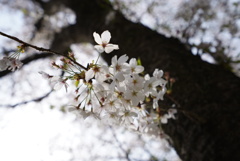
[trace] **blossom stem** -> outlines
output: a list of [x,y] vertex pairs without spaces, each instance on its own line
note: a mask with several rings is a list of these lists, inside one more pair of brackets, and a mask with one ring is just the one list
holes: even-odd
[[98,101],[101,106],[102,106],[102,104],[98,97],[97,96],[96,91],[95,93],[94,89],[92,89],[94,94]]
[[36,46],[28,43],[21,40],[16,37],[6,34],[0,31],[0,35],[1,35],[8,38],[18,42],[22,44],[26,47],[30,47],[34,49],[39,51],[52,53],[54,54],[63,56],[67,58],[73,62],[75,64],[79,66],[83,69],[87,70],[87,68],[80,64],[70,57],[69,56],[62,53],[57,52],[50,49],[48,49]]
[[101,53],[99,53],[98,57],[95,64],[97,64],[98,61],[100,57]]

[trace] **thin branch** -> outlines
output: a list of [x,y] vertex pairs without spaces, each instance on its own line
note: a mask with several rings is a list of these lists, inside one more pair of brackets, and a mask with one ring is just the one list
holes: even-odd
[[114,129],[110,126],[109,127],[112,132],[112,134],[114,138],[118,144],[119,148],[125,153],[125,158],[126,156],[127,161],[131,161],[129,157],[129,151],[125,150],[122,145],[122,144],[118,139],[115,132],[114,133]]
[[44,95],[42,96],[31,100],[25,101],[11,105],[0,105],[0,107],[9,107],[13,108],[20,105],[27,104],[31,102],[39,102],[46,98],[51,94],[53,90],[50,91]]
[[77,65],[81,67],[83,69],[87,70],[87,68],[80,64],[70,57],[69,56],[62,53],[57,52],[50,49],[42,48],[43,47],[38,47],[34,45],[28,43],[21,40],[16,37],[6,34],[0,31],[0,35],[1,35],[8,38],[18,42],[22,44],[26,47],[30,47],[39,51],[44,52],[52,53],[54,54],[63,56],[67,58],[73,62]]

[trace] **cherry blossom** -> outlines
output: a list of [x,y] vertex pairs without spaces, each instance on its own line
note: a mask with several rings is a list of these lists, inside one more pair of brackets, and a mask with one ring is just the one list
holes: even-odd
[[154,77],[151,77],[150,79],[149,75],[146,75],[145,78],[144,91],[146,96],[148,97],[150,95],[155,95],[153,96],[157,95],[157,91],[156,87],[159,85],[159,81]]
[[165,86],[167,82],[167,81],[162,78],[163,74],[163,71],[158,69],[155,69],[153,73],[153,77],[154,77],[159,81],[161,82],[162,86]]
[[55,76],[51,78],[51,83],[53,86],[54,90],[59,90],[64,86],[66,90],[67,91],[68,84],[67,86],[66,80],[65,80],[58,76]]
[[23,64],[21,61],[15,58],[11,57],[2,57],[4,58],[0,60],[0,71],[3,71],[8,69],[9,70],[14,71],[22,66]]
[[138,116],[137,115],[136,113],[129,110],[123,110],[125,111],[121,111],[120,114],[121,124],[123,124],[127,126],[131,125],[132,123],[133,125],[134,118]]
[[132,90],[128,89],[125,94],[125,98],[128,99],[130,99],[132,104],[132,106],[137,106],[140,102],[141,101],[145,100],[144,99],[144,95],[142,91],[140,91]]
[[136,58],[132,58],[131,60],[130,58],[129,65],[130,72],[138,74],[139,73],[143,72],[144,71],[144,67],[140,65],[137,65],[137,63]]
[[168,108],[168,113],[167,113],[162,116],[161,117],[161,123],[166,124],[168,121],[168,119],[172,119],[170,118],[175,119],[174,113],[175,115],[177,112],[177,110],[172,108],[171,108],[169,110]]
[[168,111],[168,118],[172,118],[175,119],[174,113],[175,115],[177,112],[177,110],[172,108],[171,107]]
[[128,86],[132,88],[137,91],[141,90],[142,88],[143,90],[144,84],[144,78],[136,74],[134,74],[129,78],[128,79]]
[[168,122],[168,118],[169,118],[168,114],[164,114],[161,118],[161,123],[166,124]]
[[101,38],[100,35],[98,33],[94,32],[93,35],[95,42],[99,45],[96,45],[94,46],[96,50],[100,52],[101,53],[105,51],[107,53],[109,53],[113,51],[114,50],[115,50],[119,49],[118,45],[112,44],[109,43],[111,38],[111,35],[109,31],[107,30],[105,31],[101,34]]
[[96,77],[94,78],[100,82],[102,82],[106,80],[107,79],[108,69],[106,66],[94,65],[93,67],[88,70],[85,74],[85,80],[88,81],[94,77]]
[[112,64],[110,70],[112,73],[113,74],[120,72],[126,72],[129,68],[126,62],[128,60],[128,56],[124,55],[122,55],[118,60],[116,55],[112,58],[111,62]]

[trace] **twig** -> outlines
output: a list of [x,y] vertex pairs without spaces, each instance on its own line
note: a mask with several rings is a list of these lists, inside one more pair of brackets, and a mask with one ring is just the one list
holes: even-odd
[[113,136],[116,141],[117,142],[119,147],[125,154],[126,159],[127,161],[131,161],[129,157],[129,151],[125,150],[122,145],[120,141],[118,139],[115,133],[113,128],[110,126],[109,126],[111,131],[112,131]]
[[21,40],[16,37],[6,34],[0,31],[0,35],[1,35],[8,38],[18,42],[22,44],[26,47],[30,47],[39,51],[52,53],[54,54],[63,56],[67,58],[73,62],[77,65],[81,67],[83,69],[87,70],[87,68],[77,62],[73,59],[67,55],[54,51],[53,50],[40,47],[38,47],[34,45],[28,43]]
[[177,105],[177,107],[181,108],[179,107],[181,107],[180,103],[175,100],[171,95],[167,94],[166,93],[166,97],[170,99],[171,101]]
[[51,94],[53,90],[50,91],[44,95],[40,97],[30,100],[18,103],[11,105],[0,105],[0,107],[9,107],[13,108],[20,105],[27,104],[31,102],[39,102],[45,98],[46,98]]

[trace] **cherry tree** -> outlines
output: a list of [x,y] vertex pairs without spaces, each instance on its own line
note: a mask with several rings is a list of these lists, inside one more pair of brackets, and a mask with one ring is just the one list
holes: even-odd
[[[32,2],[38,4],[44,12],[35,23],[36,27],[34,33],[40,33],[45,29],[41,36],[33,33],[33,37],[48,37],[51,41],[45,44],[46,49],[21,40],[13,36],[7,35],[20,43],[20,47],[17,51],[21,57],[23,49],[31,47],[42,52],[33,59],[37,59],[54,54],[65,57],[52,64],[53,66],[64,71],[61,77],[49,74],[45,71],[39,72],[49,80],[55,89],[62,87],[70,89],[69,81],[75,81],[77,90],[76,98],[77,102],[71,109],[85,118],[92,116],[97,119],[105,121],[111,120],[109,124],[120,124],[136,131],[149,133],[155,135],[162,135],[162,128],[172,139],[172,143],[178,153],[183,160],[238,160],[239,155],[235,152],[239,146],[239,132],[237,128],[239,120],[239,100],[238,95],[240,81],[238,77],[231,72],[233,71],[237,74],[238,70],[234,66],[238,61],[238,57],[228,57],[226,52],[235,53],[239,51],[227,43],[223,45],[225,35],[230,31],[234,35],[238,34],[237,23],[230,16],[226,16],[217,33],[211,34],[218,38],[209,42],[209,31],[207,26],[215,25],[207,22],[216,22],[215,13],[212,7],[219,9],[230,15],[235,15],[238,11],[239,3],[235,2],[227,4],[221,1],[222,5],[217,5],[212,1],[201,3],[184,3],[185,11],[179,13],[190,25],[186,24],[177,28],[168,28],[175,25],[157,23],[161,28],[149,28],[137,22],[143,23],[147,19],[140,19],[146,16],[151,20],[150,15],[135,16],[134,10],[127,10],[123,3],[103,1],[59,1],[52,0],[48,2],[37,0]],[[100,64],[98,57],[84,67],[69,49],[72,43],[89,42],[93,44],[97,44],[96,49],[110,65]],[[22,65],[15,56],[7,56],[1,59],[1,70],[14,70]],[[74,20],[58,24],[56,19],[52,16],[61,17],[60,10],[66,14],[73,13]],[[212,55],[216,64],[210,64],[201,60],[204,54]],[[152,1],[147,11],[154,13],[160,13],[153,9],[156,3]],[[207,36],[202,38],[200,44],[196,38],[200,32]],[[33,58],[23,57],[21,61],[26,65]],[[231,20],[231,27],[226,27],[227,19]],[[8,75],[9,71],[3,71],[0,76]],[[113,37],[110,44],[110,34],[106,30],[110,31]],[[235,7],[226,11],[228,5]],[[221,20],[221,13],[216,18]],[[155,22],[161,22],[158,17]],[[96,33],[105,33],[100,36]],[[156,127],[161,130],[157,132]],[[129,16],[133,15],[129,21]],[[225,31],[221,26],[225,26]],[[177,117],[177,119],[168,119]]]

